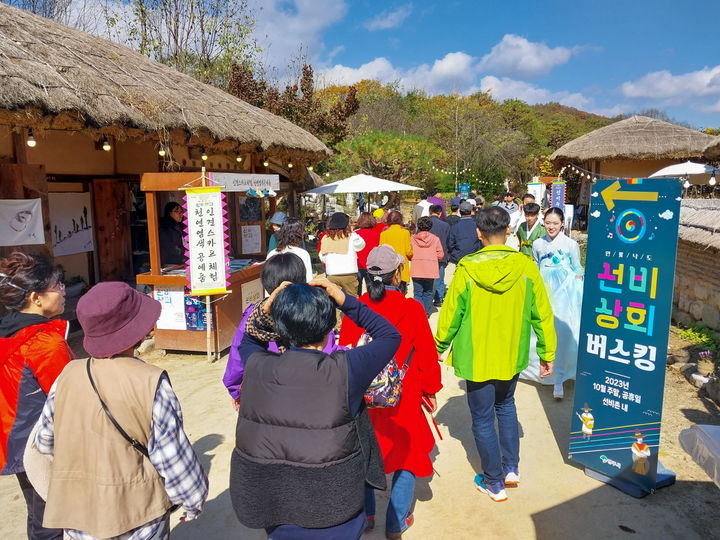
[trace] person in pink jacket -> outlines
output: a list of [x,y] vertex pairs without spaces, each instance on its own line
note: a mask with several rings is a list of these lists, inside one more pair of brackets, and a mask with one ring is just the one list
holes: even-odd
[[435,286],[435,281],[439,276],[439,261],[443,259],[444,253],[440,239],[435,235],[429,232],[432,226],[432,221],[430,217],[421,217],[417,223],[417,233],[411,237],[411,245],[413,252],[413,263],[411,267],[411,275],[413,283],[414,299],[418,301],[423,305],[426,315],[430,313]]

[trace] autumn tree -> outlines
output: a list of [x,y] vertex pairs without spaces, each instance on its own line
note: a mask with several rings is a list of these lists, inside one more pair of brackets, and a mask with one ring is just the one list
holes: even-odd
[[228,90],[233,95],[251,104],[283,117],[312,133],[333,148],[346,137],[349,129],[348,118],[357,112],[359,104],[355,87],[350,86],[331,103],[316,95],[313,68],[307,64],[302,65],[299,80],[287,85],[282,92],[264,78],[261,73],[252,69],[248,65],[238,64],[233,67]]

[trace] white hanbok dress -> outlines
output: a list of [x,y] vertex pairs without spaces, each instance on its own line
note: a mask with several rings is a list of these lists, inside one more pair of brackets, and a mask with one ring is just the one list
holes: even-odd
[[584,274],[580,261],[580,253],[578,243],[561,232],[552,240],[546,235],[534,241],[532,247],[533,255],[539,267],[552,307],[557,337],[557,349],[552,375],[543,379],[539,378],[539,358],[535,351],[535,339],[532,339],[529,363],[528,368],[522,372],[521,378],[548,384],[561,383],[570,379],[576,379],[577,359],[583,290],[583,279],[576,276]]

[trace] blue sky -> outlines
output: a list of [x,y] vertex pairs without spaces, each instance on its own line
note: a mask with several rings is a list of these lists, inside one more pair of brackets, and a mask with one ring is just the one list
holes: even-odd
[[612,115],[655,107],[698,128],[720,126],[720,0],[604,0],[509,0],[383,1],[357,0],[254,0],[258,9],[256,36],[263,49],[264,61],[282,70],[301,47],[317,70],[319,84],[349,84],[367,77],[400,84],[405,89],[419,88],[431,93],[490,91],[496,99],[519,98],[531,103],[555,101],[589,111]]

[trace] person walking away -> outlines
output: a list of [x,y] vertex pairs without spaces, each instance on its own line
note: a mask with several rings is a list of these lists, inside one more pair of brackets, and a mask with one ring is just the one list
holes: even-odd
[[267,260],[280,253],[291,253],[297,255],[302,261],[306,270],[306,282],[312,281],[313,276],[312,263],[309,253],[303,247],[305,231],[305,225],[299,218],[288,218],[284,223],[278,232],[275,233],[276,243],[276,248],[268,252],[266,259]]
[[517,235],[519,243],[519,251],[527,255],[532,256],[532,246],[534,241],[546,234],[545,229],[539,218],[540,206],[532,201],[523,206],[523,211],[525,218],[520,224],[517,230]]
[[268,251],[274,250],[277,246],[277,241],[276,234],[281,228],[284,223],[287,219],[287,215],[281,211],[275,211],[271,217],[268,221],[270,225],[269,233],[270,231],[271,235],[268,241]]
[[48,392],[62,370],[72,357],[66,341],[69,323],[60,319],[50,319],[64,313],[65,293],[62,270],[43,256],[14,252],[0,261],[0,305],[4,313],[0,323],[0,451],[0,475],[16,475],[27,506],[27,537],[31,540],[62,539],[63,533],[61,529],[43,527],[45,502],[31,484],[25,471],[23,456],[30,432],[40,416]]
[[[282,345],[277,342],[278,338],[271,321],[263,316],[266,299],[255,304],[250,304],[244,312],[230,347],[223,382],[229,393],[235,410],[239,411],[241,396],[241,390],[244,373],[244,363],[239,351],[239,347],[245,334],[247,321],[252,318],[255,325],[259,328],[268,344],[268,351],[279,352]],[[266,261],[261,272],[260,278],[265,291],[269,295],[285,281],[293,283],[306,283],[306,269],[301,259],[293,253],[281,253]],[[332,331],[324,351],[329,354],[337,349],[335,335]]]
[[448,249],[450,262],[457,264],[465,256],[469,254],[474,253],[482,248],[482,244],[478,237],[476,223],[472,215],[474,207],[467,201],[463,201],[460,205],[459,209],[460,215],[460,220],[451,227],[448,237]]
[[440,240],[444,255],[443,259],[440,260],[438,270],[439,276],[435,281],[435,291],[433,297],[434,304],[437,308],[441,306],[445,295],[445,271],[449,258],[447,244],[447,240],[449,235],[450,227],[441,217],[441,206],[433,204],[430,209],[430,214],[432,225],[430,232],[438,237]]
[[159,239],[161,264],[164,266],[179,265],[184,265],[186,261],[185,254],[185,240],[183,224],[184,211],[182,206],[174,200],[165,204],[163,215],[159,222]]
[[350,228],[350,217],[346,214],[339,212],[332,215],[328,221],[327,234],[321,239],[320,258],[325,265],[325,272],[328,279],[332,282],[337,284],[348,294],[356,296],[358,287],[358,272],[357,253],[365,247],[365,240]]
[[[558,337],[558,347],[552,377],[547,379],[549,384],[553,384],[553,397],[561,400],[564,396],[563,382],[576,377],[583,289],[583,270],[580,260],[579,244],[564,234],[564,214],[562,210],[553,206],[545,214],[544,220],[546,235],[534,241],[532,245],[533,256],[538,266],[550,299],[554,316],[555,329]],[[537,357],[535,357],[527,372],[534,375],[536,371]]]
[[446,204],[444,200],[438,196],[441,190],[435,188],[430,191],[431,196],[427,198],[428,202],[434,205],[437,205],[441,207],[441,218],[444,219],[446,218]]
[[439,264],[445,255],[440,239],[430,232],[432,221],[430,217],[422,217],[417,225],[419,231],[411,237],[411,245],[413,252],[413,262],[411,270],[411,275],[413,282],[414,299],[423,305],[426,315],[429,316],[432,305],[433,296],[435,289],[435,283],[439,276]]
[[[246,332],[239,352],[246,362],[242,401],[236,427],[236,445],[231,457],[230,494],[233,508],[240,522],[249,527],[265,529],[270,540],[336,539],[359,539],[365,527],[364,494],[366,484],[385,490],[381,456],[364,401],[364,394],[371,382],[395,354],[400,343],[400,335],[389,322],[327,279],[317,279],[309,285],[284,283],[269,298],[269,310],[277,332],[289,346],[282,354],[267,352],[265,343]],[[367,329],[373,341],[355,349],[325,354],[322,349],[335,322],[335,310],[337,306],[355,323]]]
[[407,287],[411,278],[410,271],[410,261],[413,257],[413,253],[410,241],[410,231],[403,227],[403,216],[398,210],[389,211],[386,221],[388,228],[380,234],[380,245],[386,244],[390,246],[407,261],[403,266],[401,277],[401,282],[398,287],[402,294],[407,294]]
[[420,195],[420,200],[415,206],[412,213],[412,219],[413,223],[417,224],[418,220],[422,217],[429,216],[429,209],[432,203],[427,200],[428,196],[427,192],[423,191]]
[[[422,410],[422,402],[425,397],[434,410],[436,403],[435,395],[442,387],[440,369],[431,331],[427,318],[417,302],[402,295],[397,289],[404,259],[389,246],[383,245],[374,249],[368,257],[368,292],[358,299],[387,320],[399,331],[402,338],[395,357],[400,365],[407,367],[399,403],[396,407],[370,408],[369,413],[381,450],[386,474],[393,474],[393,483],[386,516],[386,534],[388,538],[400,538],[402,534],[413,522],[412,507],[416,477],[432,476],[432,463],[429,456],[435,445],[434,437]],[[355,346],[366,329],[345,317],[338,340],[341,345]],[[365,508],[369,528],[374,527],[375,505],[374,489],[367,487]]]
[[455,197],[450,200],[450,213],[445,219],[446,223],[450,226],[454,225],[460,218],[459,210],[459,206],[463,200],[459,197]]
[[484,472],[475,477],[475,487],[495,501],[507,500],[505,485],[516,485],[520,482],[519,463],[519,429],[514,394],[519,374],[528,364],[530,326],[537,334],[537,350],[540,357],[541,377],[550,375],[555,354],[556,338],[549,301],[538,268],[530,258],[504,245],[509,229],[509,214],[501,208],[489,207],[480,211],[476,217],[479,233],[485,248],[460,260],[441,309],[435,339],[438,352],[442,353],[453,346],[446,362],[453,367],[457,376],[466,380],[467,399],[472,418],[472,429]]
[[65,529],[65,538],[81,540],[103,539],[119,537],[130,539],[169,539],[169,515],[174,505],[181,505],[185,512],[180,521],[194,520],[199,514],[209,491],[207,478],[183,429],[182,412],[166,372],[133,356],[134,349],[154,326],[161,312],[161,303],[121,282],[102,282],[91,288],[77,303],[77,316],[84,332],[83,347],[92,357],[67,364],[48,394],[40,419],[35,443],[40,454],[54,455],[43,526]]
[[359,297],[362,293],[362,288],[367,274],[366,267],[366,263],[367,257],[371,250],[379,245],[380,237],[380,231],[377,226],[377,221],[370,212],[363,212],[359,217],[356,224],[356,232],[365,242],[365,247],[357,253],[358,261],[358,281],[357,296]]

